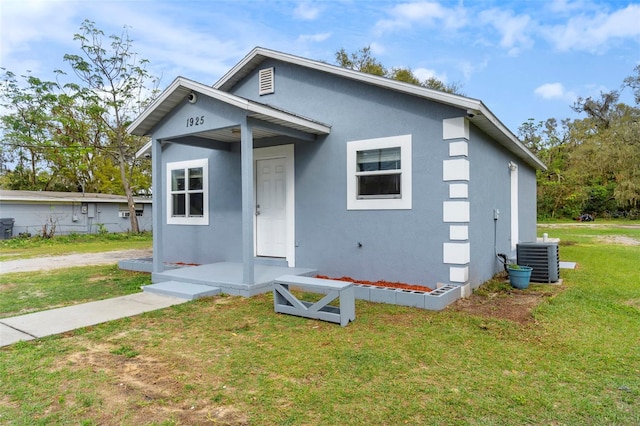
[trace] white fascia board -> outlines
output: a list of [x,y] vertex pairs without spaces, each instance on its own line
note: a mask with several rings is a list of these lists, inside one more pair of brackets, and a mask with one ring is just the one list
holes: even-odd
[[140,132],[138,128],[157,107],[167,100],[180,85],[181,81],[184,77],[177,77],[135,120],[127,127],[127,133],[139,136],[146,136],[145,131]]
[[479,100],[423,87],[349,69],[260,47],[256,47],[217,82],[212,86],[217,89],[222,87],[246,67],[250,67],[252,62],[259,56],[278,60],[329,73],[365,83],[390,89],[446,104],[462,109],[475,116],[481,115],[504,136],[504,143],[511,143],[514,147],[514,151],[521,152],[524,159],[533,166],[546,171],[546,166],[522,144],[516,136]]
[[[159,96],[127,129],[129,133],[140,136],[145,136],[157,123],[151,123],[147,122],[155,110],[160,107],[163,103],[171,101],[172,96],[177,96],[176,92],[181,88],[200,93],[205,96],[218,100],[232,106],[247,111],[265,115],[280,120],[310,129],[315,133],[324,134],[330,133],[330,126],[319,123],[262,105],[234,95],[179,76]],[[147,145],[137,153],[143,155],[146,151]],[[176,99],[172,100],[177,104],[180,102]],[[183,94],[179,94],[181,100]]]
[[152,141],[148,141],[145,145],[136,152],[134,156],[137,160],[138,159],[144,156],[145,154],[150,153],[152,146]]
[[357,71],[342,67],[301,57],[259,47],[256,47],[218,81],[214,84],[213,88],[219,88],[225,85],[233,76],[251,63],[257,55],[305,67],[374,85],[384,87],[458,107],[475,111],[480,109],[482,103],[478,100],[462,96],[436,90],[375,75]]
[[479,113],[483,116],[508,139],[514,145],[524,154],[529,164],[533,163],[542,170],[547,170],[546,165],[529,150],[492,112],[481,102],[480,103]]
[[[158,123],[144,125],[156,109],[160,107],[163,103],[170,101],[172,97],[178,96],[175,93],[181,88],[198,92],[236,107],[247,110],[249,106],[248,101],[244,99],[228,93],[217,90],[197,82],[181,77],[177,77],[154,101],[151,105],[149,105],[141,115],[128,126],[127,132],[139,136],[147,136],[148,131]],[[178,105],[177,98],[173,100]],[[182,99],[182,94],[179,98]]]

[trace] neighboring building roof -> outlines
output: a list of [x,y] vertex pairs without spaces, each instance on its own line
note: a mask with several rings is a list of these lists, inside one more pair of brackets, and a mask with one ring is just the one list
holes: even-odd
[[[127,203],[127,196],[108,194],[82,193],[43,191],[0,190],[0,202],[5,202],[9,201],[18,202],[30,202],[71,203],[75,202],[94,203]],[[151,204],[152,202],[151,198],[134,197],[134,203]]]

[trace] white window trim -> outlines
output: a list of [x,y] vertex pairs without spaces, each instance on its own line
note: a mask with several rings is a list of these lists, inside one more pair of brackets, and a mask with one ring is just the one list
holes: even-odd
[[[411,152],[412,138],[410,134],[396,136],[363,140],[351,141],[347,141],[347,210],[379,210],[412,209],[412,156]],[[401,198],[358,199],[357,194],[357,152],[367,150],[389,148],[401,147]]]
[[[208,159],[200,159],[194,160],[166,163],[166,210],[167,224],[180,225],[209,225],[209,191],[208,168]],[[171,180],[171,172],[174,170],[194,168],[202,167],[203,171],[203,217],[172,217],[172,211]]]

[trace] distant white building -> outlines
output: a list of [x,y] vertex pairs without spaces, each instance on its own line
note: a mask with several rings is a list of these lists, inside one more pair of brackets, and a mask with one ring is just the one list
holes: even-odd
[[[42,234],[45,226],[49,229],[55,225],[55,235],[74,233],[83,234],[94,234],[103,229],[110,233],[127,232],[131,229],[126,197],[119,195],[41,191],[26,191],[0,190],[0,219],[14,219],[11,235],[1,236],[6,237],[17,236],[22,233],[29,233],[33,235]],[[141,231],[152,229],[152,200],[148,198],[135,197],[136,213]],[[5,226],[9,221],[4,220]]]

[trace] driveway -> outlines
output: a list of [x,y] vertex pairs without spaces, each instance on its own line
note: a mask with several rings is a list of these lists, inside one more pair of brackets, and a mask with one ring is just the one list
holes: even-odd
[[12,260],[0,262],[0,274],[46,270],[92,265],[114,264],[121,260],[152,257],[152,249],[137,249],[133,250],[110,251],[97,253],[91,253],[73,254],[58,256],[52,256],[24,259]]

